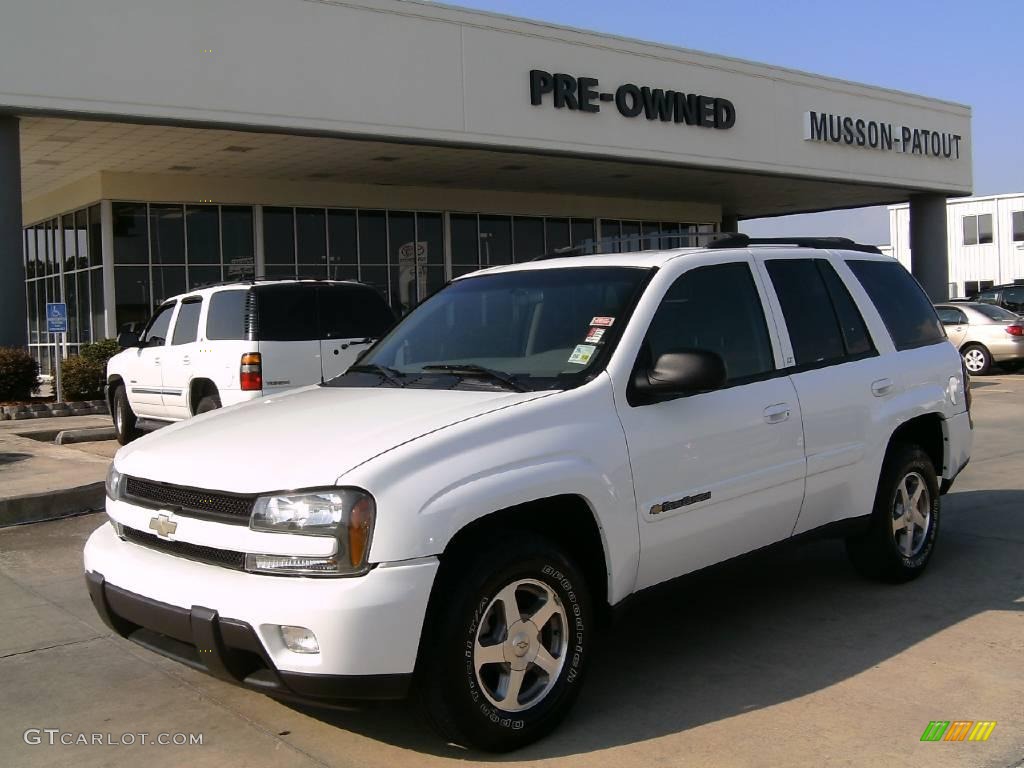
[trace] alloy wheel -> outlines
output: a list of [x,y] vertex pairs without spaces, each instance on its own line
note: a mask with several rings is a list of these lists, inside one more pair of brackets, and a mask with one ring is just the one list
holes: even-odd
[[925,543],[931,519],[931,499],[929,489],[923,476],[917,472],[909,472],[902,480],[897,487],[892,506],[892,523],[894,536],[897,548],[904,557],[913,557],[921,551]]
[[568,625],[566,612],[560,599],[547,584],[533,579],[520,579],[504,587],[488,604],[476,634],[473,653],[473,662],[478,684],[489,701],[503,711],[514,712],[528,709],[543,700],[555,685],[565,663],[568,647]]

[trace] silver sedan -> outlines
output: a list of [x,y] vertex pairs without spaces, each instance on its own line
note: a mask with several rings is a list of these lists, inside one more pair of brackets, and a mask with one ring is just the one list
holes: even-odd
[[1024,318],[1008,310],[989,304],[974,302],[957,302],[936,305],[936,310],[950,340],[959,350],[969,373],[973,375],[986,375],[995,363],[1012,363],[1024,360]]

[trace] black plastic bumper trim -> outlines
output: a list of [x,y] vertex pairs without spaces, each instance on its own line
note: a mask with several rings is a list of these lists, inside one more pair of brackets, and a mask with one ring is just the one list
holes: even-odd
[[86,572],[85,578],[91,600],[102,620],[116,633],[150,650],[226,681],[281,699],[319,706],[342,706],[353,701],[402,699],[409,693],[412,674],[360,675],[322,675],[278,670],[263,647],[254,629],[245,622],[220,616],[216,610],[200,606],[187,609],[163,603],[106,583],[104,576],[97,572]]

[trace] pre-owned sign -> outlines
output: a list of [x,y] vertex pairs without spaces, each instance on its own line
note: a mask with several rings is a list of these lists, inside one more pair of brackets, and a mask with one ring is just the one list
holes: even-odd
[[857,116],[809,111],[804,114],[804,140],[814,141],[948,159],[959,159],[962,137],[958,134],[911,126],[897,126],[890,122],[867,119]]
[[555,108],[575,110],[587,113],[598,113],[603,103],[612,103],[623,117],[633,118],[643,115],[646,119],[716,129],[729,129],[736,123],[736,109],[731,101],[724,98],[626,83],[618,86],[612,91],[603,91],[597,78],[575,76],[563,73],[552,73],[536,69],[530,71],[529,78],[531,105],[542,106],[547,95]]

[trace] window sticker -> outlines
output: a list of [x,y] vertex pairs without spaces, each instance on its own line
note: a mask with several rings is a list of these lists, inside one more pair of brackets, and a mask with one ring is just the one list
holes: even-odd
[[592,357],[596,349],[595,345],[581,344],[576,346],[569,358],[567,362],[574,364],[586,365]]
[[590,328],[585,340],[588,343],[597,343],[601,341],[603,336],[606,332],[606,328]]
[[591,319],[590,326],[607,327],[611,327],[615,319],[614,317],[596,316]]

